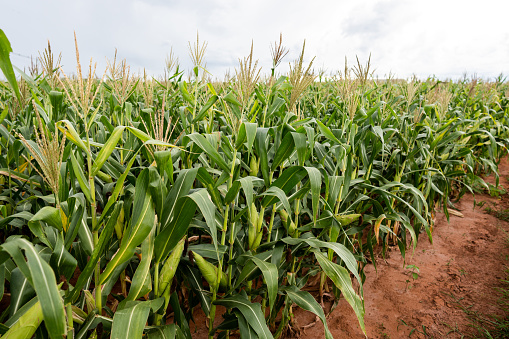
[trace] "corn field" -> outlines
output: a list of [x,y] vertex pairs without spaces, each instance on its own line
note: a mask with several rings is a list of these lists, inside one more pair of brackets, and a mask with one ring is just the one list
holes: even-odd
[[[322,304],[325,293],[334,297],[335,305],[343,297],[354,310],[363,332],[365,311],[363,291],[364,267],[396,245],[402,256],[412,253],[418,241],[432,241],[435,212],[454,213],[454,204],[462,195],[487,186],[480,175],[497,172],[497,165],[509,145],[509,87],[502,77],[492,81],[465,79],[460,81],[373,79],[369,64],[357,63],[330,77],[316,76],[311,63],[304,62],[304,49],[287,74],[278,74],[278,67],[287,53],[280,40],[272,48],[273,65],[268,75],[261,72],[252,51],[225,80],[212,80],[205,67],[206,45],[197,40],[189,45],[192,72],[182,70],[176,57],[170,53],[162,78],[133,74],[125,60],[111,59],[103,75],[93,64],[82,64],[76,42],[77,73],[65,74],[50,47],[40,54],[38,66],[24,72],[10,64],[8,38],[0,31],[0,65],[7,82],[0,82],[0,290],[1,301],[0,332],[3,338],[107,338],[193,338],[194,315],[200,308],[208,320],[209,337],[281,338],[291,331],[296,307],[313,312],[324,325],[326,338],[332,338]],[[218,304],[227,311],[218,313]]]

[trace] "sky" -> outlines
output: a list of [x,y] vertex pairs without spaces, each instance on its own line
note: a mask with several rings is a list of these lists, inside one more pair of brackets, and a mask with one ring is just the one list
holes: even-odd
[[370,56],[374,75],[383,78],[391,75],[400,78],[435,76],[442,79],[458,79],[464,76],[492,79],[500,74],[509,75],[509,27],[506,16],[509,11],[509,2],[504,0],[469,1],[435,0],[420,1],[408,0],[295,0],[291,1],[265,0],[238,1],[228,0],[155,0],[151,1],[131,0],[117,1],[77,0],[71,1],[41,0],[0,0],[2,15],[0,26],[10,41],[13,50],[11,61],[17,67],[28,70],[31,55],[35,59],[50,40],[53,52],[62,53],[62,67],[67,74],[75,71],[74,31],[77,35],[81,64],[87,64],[91,57],[97,64],[97,72],[100,77],[117,49],[117,58],[126,59],[133,72],[146,72],[153,76],[163,75],[166,55],[172,50],[185,70],[191,69],[188,42],[195,42],[198,32],[201,41],[207,41],[205,59],[207,70],[216,78],[222,79],[228,70],[233,75],[240,59],[249,55],[252,42],[254,46],[254,58],[258,59],[263,73],[269,74],[272,62],[270,48],[282,33],[283,43],[289,50],[278,71],[285,72],[290,62],[297,58],[305,41],[305,63],[315,58],[313,68],[315,72],[322,70],[329,74],[344,69],[345,56],[349,66],[354,66],[357,57],[364,65]]

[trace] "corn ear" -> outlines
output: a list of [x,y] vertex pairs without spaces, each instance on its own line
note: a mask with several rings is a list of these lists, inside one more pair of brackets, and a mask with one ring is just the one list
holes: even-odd
[[202,275],[209,284],[212,290],[217,290],[219,286],[225,288],[227,284],[226,275],[221,272],[219,276],[220,278],[218,284],[218,268],[209,262],[205,260],[202,256],[193,251],[192,251],[195,261]]
[[346,215],[336,215],[336,219],[340,222],[342,226],[344,226],[348,225],[357,220],[360,218],[361,214],[350,214]]
[[296,226],[294,222],[289,217],[288,213],[284,210],[280,210],[279,213],[281,220],[283,225],[290,235],[292,235],[294,234],[296,230]]
[[115,227],[115,231],[118,239],[122,239],[123,232],[124,218],[124,210],[123,205],[122,208],[120,210],[117,221],[114,227]]
[[31,338],[35,333],[35,332],[40,325],[43,319],[42,308],[39,300],[29,309],[28,309],[26,313],[22,315],[16,323],[10,327],[8,331],[1,337],[4,339]]
[[250,216],[250,222],[248,226],[248,237],[249,249],[253,249],[255,241],[256,241],[258,224],[258,212],[256,208],[255,203],[253,202],[250,208],[249,214]]
[[252,247],[251,249],[254,251],[258,248],[261,242],[263,234],[263,232],[258,232],[258,234],[257,234]]
[[256,156],[252,155],[250,161],[250,175],[253,176],[257,176],[259,169],[259,160],[257,160]]
[[179,242],[174,249],[166,261],[160,273],[159,280],[159,297],[163,294],[165,290],[171,288],[171,282],[174,276],[179,263],[184,248],[185,242],[185,236]]

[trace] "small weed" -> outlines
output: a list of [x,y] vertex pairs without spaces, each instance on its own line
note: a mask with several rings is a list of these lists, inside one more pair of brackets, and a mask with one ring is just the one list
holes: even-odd
[[390,337],[390,335],[384,332],[385,328],[384,324],[382,323],[380,323],[379,326],[379,334],[382,338],[386,338],[389,339]]
[[[475,338],[485,338],[489,339],[494,338],[509,338],[509,317],[500,317],[492,315],[486,315],[474,310],[472,305],[464,305],[464,297],[459,298],[452,294],[443,293],[452,299],[452,304],[454,304],[465,313],[470,320],[469,326],[477,330],[477,335],[474,335]],[[500,299],[498,300],[498,304],[505,314],[508,314],[509,310],[509,280],[501,280],[507,285],[502,288],[497,289],[501,295]],[[450,330],[448,334],[453,333],[457,333],[463,336],[456,325],[454,328],[449,325],[444,323]],[[509,277],[509,272],[507,269],[505,274]],[[461,273],[464,270],[460,270]]]
[[489,183],[474,183],[472,186],[474,192],[479,193],[488,193],[490,196],[495,197],[499,197],[499,196],[507,194],[507,190],[502,186],[498,186],[498,187]]
[[488,206],[488,207],[485,208],[485,211],[489,214],[494,216],[498,219],[504,221],[509,222],[509,209],[499,210],[494,209]]
[[475,205],[479,207],[483,207],[486,203],[487,202],[483,200],[483,201],[476,202]]
[[[409,270],[411,270],[412,278],[414,281],[418,279],[419,277],[419,268],[415,265],[407,265],[405,268]],[[409,290],[414,286],[409,283],[412,282],[408,279],[406,280],[407,286],[406,284],[406,289]]]
[[490,196],[495,197],[499,197],[499,196],[507,194],[507,190],[504,187],[500,186],[497,187],[493,185],[488,183],[489,188],[489,192]]
[[417,280],[419,277],[419,268],[415,265],[407,265],[405,268],[412,271],[412,276],[413,280]]
[[452,333],[455,333],[461,336],[462,339],[464,336],[459,329],[457,322],[454,327],[444,322],[442,322],[443,325],[449,328],[449,330],[446,335],[448,335]]

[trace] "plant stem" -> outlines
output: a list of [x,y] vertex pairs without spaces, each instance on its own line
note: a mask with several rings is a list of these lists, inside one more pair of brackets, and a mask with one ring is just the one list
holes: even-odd
[[[209,315],[209,338],[213,338],[213,327],[215,316],[215,311],[216,309],[213,303],[217,297],[217,288],[213,288],[212,304]],[[228,228],[228,218],[230,206],[227,204],[225,211],[221,242],[221,245],[225,245],[226,239],[226,235]],[[236,159],[237,150],[234,149],[231,168],[230,175],[227,188],[230,189],[232,185]],[[217,281],[219,282],[222,273],[224,256],[218,259]],[[230,256],[232,252],[232,246],[230,249]],[[229,280],[231,277],[231,273],[229,273]]]
[[[94,282],[95,280],[95,292],[96,306],[99,311],[99,314],[102,314],[102,289],[100,283],[100,260],[99,260],[96,266],[95,271]],[[98,243],[98,231],[94,231],[93,233],[94,247],[96,247]]]
[[276,208],[276,204],[273,204],[272,210],[271,217],[269,224],[267,239],[267,243],[269,243],[271,240],[271,234],[273,226],[275,216]]
[[66,309],[67,321],[68,322],[67,327],[68,325],[67,332],[67,338],[74,338],[73,318],[71,302],[70,303],[66,305]]
[[[217,294],[217,288],[214,288],[213,291],[212,301],[210,310],[209,315],[209,333],[208,335],[209,339],[213,339],[214,333],[213,331],[214,327],[215,312],[216,310],[215,304],[212,303],[216,300]],[[219,273],[219,268],[218,271]]]
[[158,297],[159,295],[159,262],[156,262],[154,265],[154,297]]
[[[95,188],[95,184],[94,177],[91,175],[92,171],[92,158],[90,144],[86,119],[85,120],[85,129],[86,143],[88,151],[87,154],[87,161],[89,177],[89,181],[91,201],[90,206],[91,204],[92,229],[94,241],[94,249],[98,244],[98,239],[99,239],[97,223],[97,212],[96,207]],[[102,314],[102,288],[100,284],[100,259],[96,265],[95,272],[95,276],[94,280],[95,282],[96,296],[96,306],[99,311],[99,314]]]

